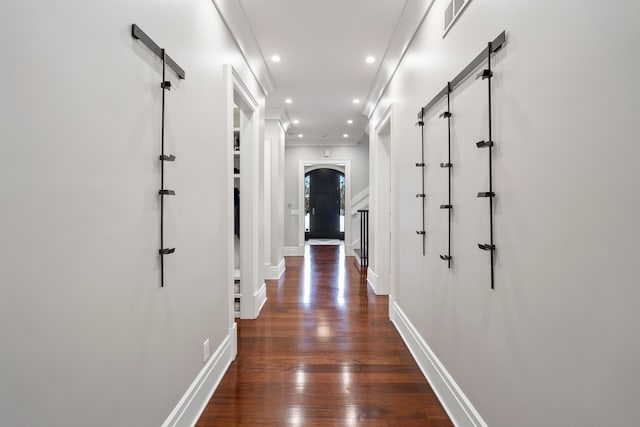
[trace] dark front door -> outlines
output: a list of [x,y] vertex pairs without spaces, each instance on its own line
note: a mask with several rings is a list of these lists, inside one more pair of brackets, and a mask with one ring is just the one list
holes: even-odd
[[339,239],[341,235],[340,232],[340,172],[330,169],[318,169],[313,171],[309,172],[309,211],[310,215],[309,228],[309,238],[328,238]]

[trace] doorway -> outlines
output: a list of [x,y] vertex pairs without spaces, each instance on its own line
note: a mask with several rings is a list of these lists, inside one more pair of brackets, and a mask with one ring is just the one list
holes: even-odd
[[[310,196],[310,192],[306,192],[307,174],[315,170],[322,169],[329,169],[339,172],[342,178],[339,177],[340,189],[341,193],[344,193],[344,207],[341,209],[339,218],[340,230],[340,238],[344,247],[346,255],[352,253],[351,240],[351,161],[349,160],[336,160],[318,159],[316,160],[299,160],[298,165],[298,204],[299,210],[295,211],[299,218],[298,227],[298,256],[304,256],[311,224],[311,215],[306,215],[305,206],[308,206],[307,201],[307,196]],[[324,241],[325,239],[314,239],[314,242]],[[331,241],[338,240],[338,238],[331,238],[326,241]],[[316,214],[318,210],[316,206]]]
[[305,240],[319,238],[344,240],[345,184],[345,178],[344,173],[331,168],[321,168],[305,173]]

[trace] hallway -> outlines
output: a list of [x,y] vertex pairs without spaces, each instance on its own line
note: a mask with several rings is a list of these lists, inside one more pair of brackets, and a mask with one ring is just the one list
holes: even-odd
[[306,257],[286,257],[286,273],[279,282],[271,281],[268,286],[268,300],[258,320],[239,320],[238,325],[238,354],[203,413],[197,426],[331,426],[450,426],[451,422],[388,318],[388,297],[376,297],[356,268],[352,257],[345,257],[343,246],[306,246]]

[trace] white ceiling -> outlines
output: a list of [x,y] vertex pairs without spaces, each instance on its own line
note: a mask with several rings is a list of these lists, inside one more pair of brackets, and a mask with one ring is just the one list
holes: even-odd
[[[353,144],[360,140],[367,125],[367,117],[363,115],[364,104],[374,83],[379,68],[408,0],[240,0],[243,11],[276,86],[266,97],[267,113],[286,111],[291,121],[298,119],[300,124],[293,124],[287,135],[287,144]],[[369,54],[377,58],[374,64],[366,64],[365,59]],[[275,63],[270,59],[275,53],[281,57],[281,62]],[[285,104],[285,98],[292,98],[293,104]],[[362,102],[356,105],[351,101],[356,97]],[[348,125],[347,119],[352,119],[355,123]],[[346,132],[350,138],[342,138]]]

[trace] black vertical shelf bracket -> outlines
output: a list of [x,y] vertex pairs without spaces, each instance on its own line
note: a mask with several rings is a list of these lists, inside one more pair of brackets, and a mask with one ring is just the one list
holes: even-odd
[[161,166],[160,189],[158,193],[160,197],[160,248],[158,252],[160,257],[161,277],[161,287],[164,287],[164,256],[175,253],[175,248],[164,248],[164,196],[174,196],[176,191],[164,188],[164,166],[165,162],[174,162],[177,158],[173,155],[165,154],[165,96],[167,91],[171,90],[172,86],[171,81],[166,79],[166,67],[169,66],[181,80],[185,78],[185,71],[171,58],[166,54],[165,49],[161,48],[145,33],[135,24],[132,24],[132,30],[131,34],[134,39],[139,40],[149,48],[154,53],[162,59],[162,79],[160,86],[162,93],[161,143],[161,152],[158,158]]
[[488,141],[481,141],[476,143],[477,148],[488,148],[489,172],[489,191],[485,192],[480,192],[476,195],[481,198],[487,198],[489,203],[490,238],[490,242],[478,244],[479,249],[490,252],[491,289],[495,288],[494,271],[494,255],[496,248],[494,241],[493,225],[494,207],[494,202],[495,194],[493,191],[492,166],[492,152],[494,145],[492,130],[492,84],[493,72],[491,66],[491,56],[494,51],[493,42],[489,42],[486,50],[487,54],[487,68],[483,70],[477,75],[476,79],[480,78],[487,81],[488,95]]
[[478,193],[478,197],[488,198],[490,211],[490,243],[482,243],[477,246],[483,250],[490,251],[491,259],[491,289],[494,289],[494,254],[496,247],[494,243],[493,222],[493,214],[495,193],[493,191],[492,168],[492,149],[494,145],[492,130],[492,102],[491,83],[493,76],[491,65],[491,56],[502,48],[506,43],[506,34],[504,30],[492,41],[459,73],[418,112],[419,123],[423,124],[425,113],[439,103],[442,98],[447,97],[447,111],[439,116],[449,119],[449,159],[447,163],[440,163],[441,168],[449,168],[449,202],[445,205],[441,205],[441,209],[447,209],[449,213],[449,253],[445,255],[439,255],[441,259],[448,261],[449,268],[451,264],[451,213],[452,209],[451,198],[451,171],[452,165],[450,155],[450,120],[451,116],[450,105],[450,93],[483,64],[487,62],[487,68],[482,70],[476,77],[488,81],[488,98],[489,112],[488,116],[489,126],[489,136],[487,141],[480,141],[475,144],[479,148],[488,148],[489,156],[489,191]]
[[425,182],[426,167],[425,162],[425,153],[424,130],[424,120],[422,114],[419,114],[418,121],[416,124],[420,129],[421,133],[421,162],[416,163],[416,167],[421,168],[421,193],[416,194],[416,197],[421,199],[422,211],[422,228],[416,232],[422,239],[422,253],[424,257],[426,254],[426,233],[425,229],[426,225],[425,214],[426,205]]
[[451,151],[451,119],[452,117],[450,101],[451,86],[451,82],[448,82],[446,95],[447,99],[447,110],[438,117],[447,119],[448,139],[448,158],[447,163],[441,163],[440,166],[447,169],[448,175],[448,199],[447,204],[440,205],[440,209],[446,209],[448,216],[448,244],[447,253],[439,256],[442,260],[447,261],[447,265],[450,270],[452,261],[451,248],[451,222],[453,206],[451,202],[451,182],[452,174]]

